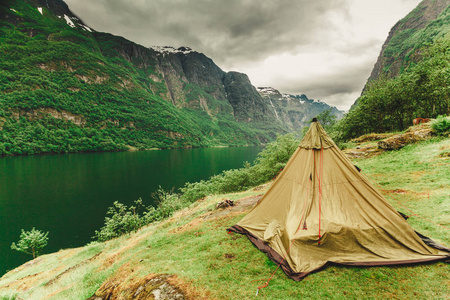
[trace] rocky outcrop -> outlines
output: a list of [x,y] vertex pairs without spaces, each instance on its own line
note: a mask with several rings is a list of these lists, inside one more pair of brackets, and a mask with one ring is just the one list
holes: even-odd
[[107,300],[120,299],[124,300],[133,299],[135,300],[140,299],[153,299],[157,300],[176,299],[182,300],[186,298],[181,290],[177,287],[170,284],[170,275],[159,275],[157,276],[148,276],[144,279],[129,283],[122,282],[119,280],[103,283],[101,287],[96,292],[92,297],[88,298],[88,300]]
[[257,91],[255,87],[251,85],[248,76],[242,73],[234,72],[230,72],[226,74],[224,81],[225,89],[227,94],[227,98],[233,109],[235,118],[237,121],[244,122],[261,121],[269,119],[275,119],[275,114],[264,102],[261,96]]
[[378,148],[385,150],[396,150],[400,149],[409,144],[418,142],[428,138],[432,136],[432,130],[430,124],[423,124],[416,126],[410,127],[405,133],[393,136],[378,142]]

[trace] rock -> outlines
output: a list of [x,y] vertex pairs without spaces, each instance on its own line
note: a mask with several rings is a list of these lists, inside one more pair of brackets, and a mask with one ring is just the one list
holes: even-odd
[[93,296],[87,300],[95,300],[132,299],[136,300],[141,299],[170,300],[174,299],[179,300],[187,299],[179,288],[170,284],[168,279],[172,276],[168,275],[160,275],[150,278],[145,278],[137,282],[125,284],[125,281],[121,283],[117,283],[105,282]]
[[431,137],[432,133],[431,127],[427,124],[422,124],[425,126],[417,127],[410,127],[404,134],[395,135],[391,137],[378,142],[378,148],[386,150],[395,150],[400,149],[409,144],[414,143],[427,138]]
[[227,199],[223,201],[222,201],[218,203],[217,202],[216,209],[225,208],[229,207],[230,206],[234,206],[234,202],[232,200],[228,199]]

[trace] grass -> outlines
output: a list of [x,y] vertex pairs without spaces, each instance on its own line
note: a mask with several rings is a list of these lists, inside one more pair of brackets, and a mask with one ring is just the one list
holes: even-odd
[[[145,227],[135,234],[123,236],[104,243],[93,243],[81,248],[62,250],[56,253],[45,255],[4,275],[0,280],[0,299],[13,299],[17,296],[23,299],[85,299],[93,295],[98,288],[113,285],[124,294],[144,278],[158,274],[174,275],[171,279],[189,299],[254,299],[257,287],[265,282],[277,267],[261,252],[254,247],[245,236],[226,233],[226,228],[238,222],[247,211],[228,212],[215,210],[216,203],[226,198],[238,202],[241,198],[255,197],[266,192],[267,186],[259,190],[252,189],[245,192],[210,196],[177,213],[168,220]],[[446,245],[450,244],[449,231],[438,224],[449,227],[449,198],[450,158],[438,156],[450,143],[450,138],[440,138],[411,145],[395,152],[387,152],[375,157],[353,161],[377,184],[390,202],[401,212],[406,207],[432,222],[411,215],[410,223],[414,229]],[[300,282],[292,281],[278,268],[268,287],[260,290],[258,298],[269,299],[449,299],[449,266],[445,262],[404,267],[380,267],[364,268],[331,266],[310,275]]]

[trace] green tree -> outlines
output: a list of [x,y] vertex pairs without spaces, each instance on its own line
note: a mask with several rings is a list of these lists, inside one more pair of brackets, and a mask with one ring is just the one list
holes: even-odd
[[20,239],[17,244],[13,242],[10,249],[23,252],[32,255],[34,259],[39,255],[41,250],[47,245],[48,241],[48,232],[45,233],[39,230],[37,230],[33,227],[32,231],[27,231],[21,230]]

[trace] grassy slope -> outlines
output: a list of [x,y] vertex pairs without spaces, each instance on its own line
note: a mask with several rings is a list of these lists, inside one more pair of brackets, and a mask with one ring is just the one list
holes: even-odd
[[[178,213],[169,220],[149,226],[130,236],[125,236],[102,244],[96,243],[81,248],[62,250],[56,253],[42,256],[10,272],[0,279],[0,299],[16,295],[24,299],[84,299],[93,295],[103,282],[107,281],[111,284],[121,284],[117,287],[124,290],[150,274],[174,274],[176,283],[191,299],[249,299],[255,297],[256,287],[269,277],[276,267],[243,236],[226,234],[225,229],[240,220],[246,212],[214,211],[215,204],[224,197],[236,200],[265,193],[265,189],[234,194],[212,196],[193,204],[190,208]],[[450,242],[449,230],[434,223],[450,227],[448,215],[450,210],[448,178],[450,178],[450,158],[439,154],[449,152],[450,138],[438,140],[431,140],[408,146],[396,152],[388,152],[371,158],[354,160],[372,180],[377,182],[390,202],[400,211],[410,214],[405,207],[432,222],[411,215],[410,222],[414,229],[448,246]],[[332,266],[309,276],[301,282],[295,282],[286,277],[282,271],[277,270],[268,288],[261,290],[259,295],[266,299],[311,299],[319,297],[333,299],[445,299],[450,292],[448,279],[449,267],[443,263],[407,267],[392,267],[358,268]]]

